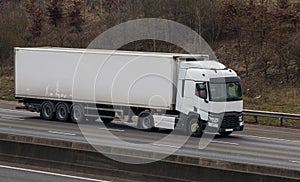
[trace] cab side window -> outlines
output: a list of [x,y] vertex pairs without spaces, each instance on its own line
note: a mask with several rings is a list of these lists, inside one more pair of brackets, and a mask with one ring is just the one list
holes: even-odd
[[207,94],[206,83],[196,83],[195,95],[203,99],[207,99]]

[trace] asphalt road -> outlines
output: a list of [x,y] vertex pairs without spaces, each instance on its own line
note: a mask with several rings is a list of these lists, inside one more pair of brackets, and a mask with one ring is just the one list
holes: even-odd
[[3,182],[55,182],[108,182],[110,181],[90,178],[86,178],[82,177],[63,174],[58,173],[46,172],[47,171],[34,170],[22,168],[10,166],[0,165],[0,181]]
[[[300,130],[287,128],[262,126],[258,125],[246,125],[244,132],[237,132],[226,138],[216,136],[208,146],[203,149],[198,149],[200,138],[189,138],[187,142],[176,152],[176,154],[188,156],[194,156],[211,159],[219,159],[227,161],[231,161],[254,164],[265,166],[271,166],[281,168],[286,168],[300,170]],[[20,111],[0,109],[0,133],[7,133],[34,136],[51,138],[72,141],[87,142],[86,138],[82,136],[82,134],[77,124],[71,123],[65,123],[54,121],[47,121],[40,119],[38,114],[25,111]],[[97,122],[84,124],[83,126],[92,126],[88,131],[87,137],[99,145],[119,146],[122,144],[108,136],[106,132],[109,131],[122,140],[134,144],[149,144],[138,149],[143,150],[156,150],[164,152],[170,150],[176,149],[176,141],[185,137],[181,135],[177,135],[173,138],[169,140],[169,143],[156,143],[170,134],[166,131],[154,132],[148,132],[137,130],[126,125],[112,124],[106,129]],[[11,174],[12,170],[2,169],[0,170],[6,170],[7,174]],[[135,147],[130,145],[125,147]],[[1,171],[0,174],[5,174]]]

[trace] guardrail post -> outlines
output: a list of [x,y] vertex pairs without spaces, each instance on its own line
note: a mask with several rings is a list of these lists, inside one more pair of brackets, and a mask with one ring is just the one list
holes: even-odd
[[283,118],[281,117],[279,118],[280,122],[280,126],[283,126]]
[[254,119],[255,123],[258,123],[258,116],[254,116]]

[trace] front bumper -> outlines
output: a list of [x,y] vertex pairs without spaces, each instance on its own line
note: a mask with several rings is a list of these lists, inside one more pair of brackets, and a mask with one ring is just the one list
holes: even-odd
[[212,114],[210,114],[209,121],[207,121],[206,126],[206,131],[217,132],[223,132],[242,131],[244,128],[244,122],[242,117],[242,113],[238,113],[234,112],[235,113]]
[[207,125],[206,124],[205,131],[212,132],[229,132],[238,131],[242,131],[244,130],[244,126],[240,126],[232,128],[219,128],[211,127]]
[[226,132],[239,131],[243,131],[244,130],[244,126],[238,126],[240,127],[230,128],[226,128],[228,129],[223,128],[219,128],[219,131],[217,132]]

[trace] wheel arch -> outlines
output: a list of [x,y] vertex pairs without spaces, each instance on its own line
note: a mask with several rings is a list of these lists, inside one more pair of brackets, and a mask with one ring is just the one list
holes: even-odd
[[198,118],[198,122],[201,123],[201,118],[200,114],[193,112],[189,112],[188,116],[187,117],[187,124],[191,118]]

